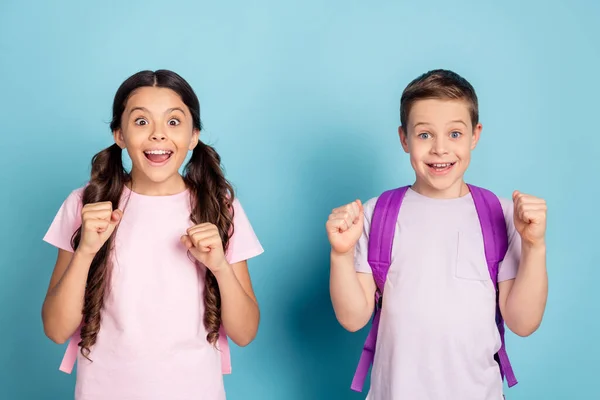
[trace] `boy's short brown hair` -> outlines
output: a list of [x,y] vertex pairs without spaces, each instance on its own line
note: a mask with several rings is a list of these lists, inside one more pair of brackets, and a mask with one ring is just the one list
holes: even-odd
[[400,114],[401,124],[406,132],[408,119],[411,109],[416,101],[428,99],[458,99],[466,101],[469,105],[472,125],[474,127],[479,123],[478,102],[477,96],[473,87],[468,81],[456,73],[448,70],[438,69],[426,73],[413,80],[405,89],[402,95],[400,105]]

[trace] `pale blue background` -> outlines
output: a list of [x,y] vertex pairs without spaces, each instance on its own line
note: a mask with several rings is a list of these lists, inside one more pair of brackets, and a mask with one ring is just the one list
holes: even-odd
[[0,399],[66,399],[73,395],[74,378],[57,370],[64,349],[43,337],[40,310],[56,252],[40,240],[65,196],[88,179],[90,156],[112,142],[108,127],[112,98],[120,82],[139,69],[172,68],[191,82],[201,99],[206,140],[216,145],[267,253],[251,263],[252,275],[263,316],[258,338],[248,349],[233,348],[234,374],[225,380],[230,399],[361,399],[348,389],[366,331],[352,335],[336,324],[328,295],[328,247],[323,225],[331,208],[358,198],[365,200],[388,188],[412,182],[412,171],[396,137],[399,99],[404,86],[421,72],[440,67],[453,69],[467,77],[479,92],[484,132],[467,178],[473,183],[483,185],[506,197],[516,188],[546,198],[549,204],[548,261],[551,284],[547,313],[540,331],[526,340],[509,335],[508,346],[520,384],[506,393],[509,399],[598,399],[599,266],[598,225],[599,140],[600,3],[577,1],[526,2],[518,1],[428,1],[426,7],[415,1],[259,1],[255,2],[159,1],[30,1],[2,0],[0,7],[0,134],[3,150],[0,159],[0,264]]

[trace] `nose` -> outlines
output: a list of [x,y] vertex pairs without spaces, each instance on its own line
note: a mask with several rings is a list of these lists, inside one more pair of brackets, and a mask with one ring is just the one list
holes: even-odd
[[448,153],[447,144],[447,143],[444,137],[437,136],[434,140],[434,142],[432,148],[432,153],[438,155],[443,155]]
[[166,140],[167,138],[165,134],[161,128],[155,128],[152,132],[150,138],[151,141],[160,142]]

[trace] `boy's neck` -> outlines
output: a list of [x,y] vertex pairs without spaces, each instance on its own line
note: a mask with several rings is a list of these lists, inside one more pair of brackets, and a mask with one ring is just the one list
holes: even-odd
[[461,179],[451,186],[443,190],[438,189],[431,186],[423,182],[421,182],[417,179],[411,187],[412,190],[423,196],[436,199],[446,199],[459,198],[467,195],[470,191],[466,183]]

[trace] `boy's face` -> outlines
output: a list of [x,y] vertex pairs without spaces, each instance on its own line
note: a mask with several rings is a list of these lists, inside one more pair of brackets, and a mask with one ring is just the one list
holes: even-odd
[[428,197],[458,197],[465,194],[463,176],[470,162],[470,153],[476,146],[480,136],[482,126],[478,123],[474,128],[471,123],[469,104],[462,100],[428,99],[415,102],[411,108],[406,127],[400,127],[399,131],[402,145],[405,152],[409,153],[412,166],[416,173],[415,190]]

